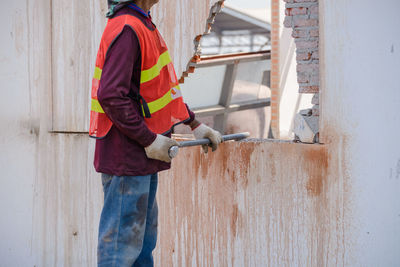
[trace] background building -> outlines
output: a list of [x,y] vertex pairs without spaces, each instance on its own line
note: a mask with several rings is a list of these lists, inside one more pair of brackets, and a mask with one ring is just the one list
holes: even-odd
[[225,4],[225,5],[220,14],[216,17],[210,34],[203,37],[201,43],[202,55],[209,55],[235,53],[246,52],[254,52],[270,50],[270,36],[271,26],[267,16],[261,17],[259,11],[267,13],[267,10],[261,9],[254,9],[248,10],[238,9]]
[[[200,44],[201,61],[192,65],[195,69],[194,73],[189,74],[182,86],[182,90],[185,100],[195,112],[200,120],[224,133],[231,133],[243,131],[250,131],[252,137],[263,138],[268,137],[270,116],[269,106],[270,102],[270,36],[271,26],[265,18],[261,19],[257,17],[259,9],[249,11],[239,10],[225,5],[214,21],[210,34],[202,36]],[[181,133],[191,133],[185,127],[177,127],[176,132]]]
[[[314,0],[271,0],[271,105],[274,135],[278,137],[287,130],[283,113],[288,103],[285,97],[293,93],[296,99],[306,94],[316,103],[310,115],[316,117],[319,127],[319,141],[315,143],[254,139],[243,142],[222,144],[218,152],[204,155],[199,147],[182,149],[170,171],[161,173],[158,196],[159,210],[159,240],[155,254],[157,265],[169,266],[400,266],[400,143],[398,136],[400,129],[400,90],[397,78],[400,74],[400,38],[397,0],[376,1]],[[2,198],[0,205],[0,266],[96,266],[97,228],[102,199],[100,176],[92,167],[94,142],[87,137],[90,84],[96,51],[105,21],[106,1],[14,0],[1,8],[0,82],[1,86],[0,111],[0,194]],[[178,73],[188,73],[188,63],[197,60],[192,43],[209,28],[209,24],[220,7],[222,1],[173,0],[161,1],[153,13],[170,47]],[[295,77],[299,74],[306,75],[298,82],[287,82],[284,76]],[[318,76],[318,86],[308,84],[313,76]],[[293,119],[298,112],[294,107],[289,113]]]

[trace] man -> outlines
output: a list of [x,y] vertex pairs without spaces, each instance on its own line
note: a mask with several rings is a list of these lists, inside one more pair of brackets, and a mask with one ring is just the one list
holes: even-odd
[[97,58],[92,87],[92,102],[90,126],[90,136],[97,138],[94,163],[96,171],[101,172],[104,194],[104,205],[100,219],[98,249],[98,266],[153,266],[152,252],[156,245],[157,231],[157,205],[156,201],[157,173],[170,168],[169,148],[178,143],[170,138],[172,126],[183,122],[191,127],[196,138],[210,138],[214,152],[222,140],[218,132],[197,121],[182,99],[178,82],[166,45],[152,21],[149,10],[159,0],[113,1],[109,0],[108,22],[103,34]]

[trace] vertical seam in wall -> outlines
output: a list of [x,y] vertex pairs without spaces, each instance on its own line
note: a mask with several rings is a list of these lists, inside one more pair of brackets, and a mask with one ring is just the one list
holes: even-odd
[[54,130],[54,83],[53,79],[54,75],[53,66],[54,66],[53,61],[53,30],[54,32],[53,25],[53,0],[49,0],[50,8],[50,98],[49,96],[50,102],[50,107],[51,105],[50,112],[51,126],[51,130]]
[[[26,11],[27,33],[27,41],[28,57],[27,55],[28,64],[27,69],[28,67],[28,76],[29,98],[29,109],[30,113],[29,116],[29,120],[32,120],[32,75],[31,70],[32,58],[32,50],[34,46],[31,46],[32,39],[31,36],[30,15],[31,10],[32,10],[29,6],[29,0],[25,0],[26,6]],[[33,249],[34,227],[34,223],[32,223],[31,226],[31,230],[29,243],[29,247],[31,255],[33,254]],[[32,195],[32,200],[31,207],[32,211],[31,218],[32,222],[34,222],[34,211],[35,205],[34,207],[35,199],[35,194]],[[33,187],[34,191],[35,190],[37,171],[35,171],[35,177]],[[38,163],[38,160],[36,156],[35,159],[35,166],[38,166],[37,161]],[[37,145],[35,145],[35,149],[37,149]],[[35,151],[36,155],[37,151]]]
[[318,25],[319,35],[319,45],[318,49],[319,53],[319,83],[320,81],[319,88],[319,118],[318,122],[319,128],[319,143],[326,143],[326,138],[324,128],[324,113],[322,109],[324,105],[325,100],[324,93],[327,89],[326,87],[325,76],[326,70],[325,59],[324,54],[325,56],[325,35],[324,26],[325,24],[324,17],[321,15],[325,5],[325,0],[319,0],[318,15],[319,27]]
[[32,52],[32,48],[30,44],[31,40],[30,35],[31,37],[31,28],[29,23],[30,15],[29,1],[27,0],[26,1],[26,13],[27,33],[27,59],[28,63],[27,67],[28,79],[29,99],[29,120],[32,120],[32,112],[33,114],[32,105],[32,81],[31,77],[32,77],[31,69],[31,65],[32,59],[31,60]]

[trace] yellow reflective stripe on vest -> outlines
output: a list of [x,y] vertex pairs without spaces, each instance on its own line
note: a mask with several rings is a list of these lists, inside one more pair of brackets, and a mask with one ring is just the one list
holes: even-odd
[[102,73],[102,69],[101,69],[97,67],[95,67],[95,70],[93,78],[98,79],[96,80],[100,80],[101,78]]
[[157,63],[152,67],[150,69],[144,70],[141,73],[141,80],[140,82],[141,84],[149,81],[155,78],[160,75],[160,71],[167,65],[171,62],[171,59],[168,51],[167,51],[160,55],[160,56]]
[[179,85],[175,87],[170,89],[165,95],[158,99],[152,102],[148,103],[147,104],[149,108],[151,114],[152,114],[160,110],[166,106],[175,99],[176,99],[182,96],[181,93]]
[[99,113],[105,113],[100,104],[98,100],[94,99],[91,99],[91,111],[93,111]]

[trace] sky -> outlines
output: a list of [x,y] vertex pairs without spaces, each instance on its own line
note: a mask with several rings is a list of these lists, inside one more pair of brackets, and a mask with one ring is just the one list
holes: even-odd
[[242,8],[269,8],[270,6],[270,0],[227,0],[224,2],[228,5],[231,5],[235,7]]

